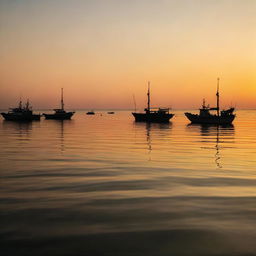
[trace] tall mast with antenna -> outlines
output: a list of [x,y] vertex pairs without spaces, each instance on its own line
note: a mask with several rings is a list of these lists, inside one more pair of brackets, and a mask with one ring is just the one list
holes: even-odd
[[26,108],[28,111],[29,109],[29,99],[27,99]]
[[217,116],[221,115],[220,114],[219,107],[219,80],[221,79],[217,78],[217,91],[216,95],[217,99]]
[[150,82],[148,82],[148,93],[147,94],[148,98],[147,109],[149,113],[150,111]]
[[61,88],[61,109],[64,110],[64,106],[63,95],[63,88]]
[[21,95],[20,97],[19,106],[20,110],[22,108],[22,104]]

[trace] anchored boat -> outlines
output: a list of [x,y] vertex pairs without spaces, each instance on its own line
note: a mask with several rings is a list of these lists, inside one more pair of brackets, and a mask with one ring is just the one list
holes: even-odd
[[[217,91],[216,95],[217,101],[217,106],[212,108],[211,109],[209,105],[206,106],[205,101],[204,99],[203,102],[202,106],[199,110],[199,114],[194,114],[186,112],[185,115],[191,122],[191,123],[206,124],[207,124],[228,125],[232,123],[235,118],[236,115],[234,113],[235,108],[234,107],[228,108],[230,109],[220,111],[219,102],[219,97],[220,99],[219,92],[219,77],[217,80]],[[213,114],[209,111],[216,111],[216,114]]]
[[150,84],[148,81],[148,89],[147,98],[148,96],[147,108],[144,109],[145,112],[143,113],[137,113],[136,111],[131,114],[134,116],[136,122],[159,122],[157,123],[165,122],[169,122],[169,120],[175,115],[169,112],[169,108],[151,108],[150,105]]
[[61,88],[61,108],[59,109],[54,109],[55,113],[51,114],[42,113],[44,114],[42,115],[44,115],[46,119],[55,119],[60,120],[71,119],[71,118],[75,112],[66,112],[64,109],[63,92],[63,88]]
[[11,109],[7,112],[9,113],[1,113],[5,120],[10,121],[27,121],[40,120],[41,115],[39,114],[33,114],[33,111],[28,100],[24,107],[23,105],[22,107],[22,101],[20,100],[18,107],[14,108],[9,108]]
[[92,109],[91,111],[89,111],[85,114],[90,115],[95,115],[95,113]]

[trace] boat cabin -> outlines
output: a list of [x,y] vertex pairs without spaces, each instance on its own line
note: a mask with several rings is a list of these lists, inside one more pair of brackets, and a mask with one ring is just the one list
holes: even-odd
[[149,109],[151,110],[148,110],[148,108],[146,108],[143,110],[147,113],[158,113],[165,114],[169,114],[170,109],[168,108],[155,108],[157,107],[153,108],[155,107]]

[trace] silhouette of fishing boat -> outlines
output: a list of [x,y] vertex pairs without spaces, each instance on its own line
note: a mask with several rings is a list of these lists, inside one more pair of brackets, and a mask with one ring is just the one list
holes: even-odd
[[39,114],[33,114],[33,111],[31,106],[28,99],[27,102],[24,107],[23,105],[22,107],[22,101],[20,100],[18,107],[14,108],[9,108],[11,109],[7,112],[9,113],[1,113],[5,120],[10,121],[27,121],[40,120],[41,115]]
[[43,113],[43,114],[46,120],[47,119],[55,119],[60,120],[71,119],[71,118],[75,112],[66,112],[64,109],[63,92],[63,88],[61,88],[61,108],[59,109],[54,109],[55,113],[49,114]]
[[95,115],[95,112],[93,111],[89,111],[85,114],[90,115]]
[[[234,107],[228,108],[230,109],[220,111],[219,102],[219,97],[220,99],[219,92],[219,77],[217,80],[217,91],[216,95],[217,101],[217,106],[212,108],[208,105],[206,107],[205,100],[203,100],[203,102],[202,106],[199,110],[199,114],[194,114],[186,112],[185,115],[191,122],[191,123],[204,124],[209,124],[226,125],[230,125],[233,121],[234,120],[236,115],[234,113],[235,108]],[[214,114],[213,114],[209,111],[215,111],[218,113]]]
[[111,111],[109,112],[106,113],[108,114],[115,114],[115,112]]
[[164,122],[169,122],[169,120],[175,115],[169,112],[169,108],[151,108],[150,105],[150,84],[148,81],[147,105],[147,108],[144,109],[145,112],[143,113],[132,112],[132,114],[134,117],[136,122],[155,122],[159,123]]

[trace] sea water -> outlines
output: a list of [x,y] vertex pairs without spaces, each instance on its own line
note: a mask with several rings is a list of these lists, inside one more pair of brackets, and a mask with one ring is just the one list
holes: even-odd
[[221,127],[213,126],[190,125],[182,111],[172,111],[176,114],[169,124],[135,123],[130,111],[116,111],[114,115],[110,115],[105,111],[97,111],[95,116],[87,116],[85,111],[77,111],[70,121],[44,120],[27,123],[17,123],[0,120],[0,235],[1,255],[256,255],[256,111],[241,110],[237,112],[237,117],[232,126]]

